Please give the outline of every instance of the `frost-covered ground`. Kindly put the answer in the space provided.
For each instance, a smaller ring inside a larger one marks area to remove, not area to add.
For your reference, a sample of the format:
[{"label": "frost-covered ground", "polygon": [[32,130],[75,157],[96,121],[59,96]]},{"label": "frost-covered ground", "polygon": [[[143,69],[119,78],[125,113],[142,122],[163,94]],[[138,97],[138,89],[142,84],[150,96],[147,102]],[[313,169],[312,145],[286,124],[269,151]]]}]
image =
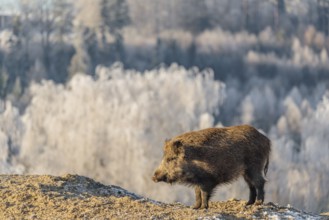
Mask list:
[{"label": "frost-covered ground", "polygon": [[[76,173],[92,177],[105,183],[118,185],[145,196],[161,201],[169,202],[178,201],[189,204],[193,197],[192,190],[179,186],[155,185],[151,180],[151,175],[162,156],[162,145],[165,139],[186,131],[221,125],[222,110],[229,106],[232,110],[241,107],[238,123],[246,123],[257,124],[257,119],[261,118],[271,120],[273,115],[279,115],[277,122],[267,127],[257,127],[266,131],[273,143],[273,147],[266,189],[266,200],[282,204],[289,204],[308,211],[321,212],[329,210],[329,192],[328,188],[329,178],[329,120],[329,103],[327,94],[322,96],[324,89],[319,85],[319,92],[314,92],[312,99],[306,98],[298,88],[294,88],[287,96],[278,98],[269,86],[255,87],[239,104],[235,103],[240,93],[233,84],[225,85],[215,79],[211,70],[186,69],[177,65],[143,72],[132,70],[125,70],[118,64],[110,68],[98,67],[95,77],[80,74],[76,75],[66,84],[56,84],[51,81],[43,81],[39,84],[33,84],[29,90],[28,105],[24,112],[19,112],[10,102],[2,103],[0,117],[0,173],[48,174],[59,175],[65,173]],[[215,200],[223,200],[231,198],[247,199],[248,189],[242,180],[235,184],[219,188],[215,196]]]},{"label": "frost-covered ground", "polygon": [[262,205],[245,206],[246,202],[233,199],[223,202],[211,202],[208,210],[196,210],[178,203],[167,204],[144,198],[119,187],[111,185],[106,186],[86,177],[75,175],[54,176],[44,175],[37,176],[19,175],[0,175],[0,218],[3,219],[109,219],[242,219],[307,219],[311,220],[326,219],[326,216],[314,215],[300,211],[288,206],[283,207],[270,203]]}]

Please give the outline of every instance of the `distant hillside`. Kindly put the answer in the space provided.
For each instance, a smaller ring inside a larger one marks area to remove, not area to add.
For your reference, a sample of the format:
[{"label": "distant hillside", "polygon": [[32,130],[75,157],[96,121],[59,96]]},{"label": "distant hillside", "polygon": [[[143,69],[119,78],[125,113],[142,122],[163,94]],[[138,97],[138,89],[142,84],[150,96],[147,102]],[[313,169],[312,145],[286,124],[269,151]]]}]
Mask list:
[{"label": "distant hillside", "polygon": [[29,176],[25,175],[0,175],[0,219],[235,219],[239,218],[246,219],[327,219],[326,216],[313,215],[288,207],[279,206],[271,203],[259,206],[245,207],[245,201],[231,200],[224,202],[211,202],[209,210],[194,210],[181,204],[167,204],[144,198],[121,188],[116,186],[106,186],[86,177],[75,175],[67,175],[59,177],[44,175],[33,175]]}]

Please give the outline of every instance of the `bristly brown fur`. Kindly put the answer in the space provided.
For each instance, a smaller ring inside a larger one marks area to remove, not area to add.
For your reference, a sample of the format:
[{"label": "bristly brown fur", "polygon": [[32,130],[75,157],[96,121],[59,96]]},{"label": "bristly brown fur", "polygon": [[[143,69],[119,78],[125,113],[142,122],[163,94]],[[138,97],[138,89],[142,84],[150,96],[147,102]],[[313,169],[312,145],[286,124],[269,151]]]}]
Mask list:
[{"label": "bristly brown fur", "polygon": [[153,180],[157,182],[162,181],[170,183],[181,183],[195,187],[196,201],[194,208],[207,208],[209,199],[215,187],[220,184],[227,184],[232,182],[242,175],[249,186],[250,192],[249,200],[247,204],[253,204],[256,200],[256,198],[262,202],[264,201],[264,188],[265,180],[263,174],[266,174],[268,167],[271,144],[269,139],[254,128],[248,125],[235,126],[220,128],[210,128],[197,131],[188,132],[175,137],[165,142],[163,160],[154,175]]}]

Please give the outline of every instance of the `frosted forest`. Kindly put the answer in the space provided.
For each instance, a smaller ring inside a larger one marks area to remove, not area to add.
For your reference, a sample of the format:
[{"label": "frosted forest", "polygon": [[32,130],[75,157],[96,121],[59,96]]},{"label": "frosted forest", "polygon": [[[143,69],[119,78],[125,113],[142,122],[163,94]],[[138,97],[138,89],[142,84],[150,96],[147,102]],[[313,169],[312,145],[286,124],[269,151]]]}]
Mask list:
[{"label": "frosted forest", "polygon": [[[0,173],[35,174],[48,174],[59,175],[69,173],[84,175],[106,184],[118,185],[141,195],[164,202],[178,201],[187,204],[193,200],[193,190],[180,185],[154,184],[150,178],[162,156],[162,147],[165,140],[183,132],[210,127],[217,127],[241,124],[251,124],[264,133],[272,140],[272,152],[266,186],[266,201],[289,205],[314,212],[329,211],[329,0],[149,0],[18,0],[0,6]],[[213,199],[222,200],[233,198],[248,199],[248,186],[241,180],[234,184],[218,187]]]}]

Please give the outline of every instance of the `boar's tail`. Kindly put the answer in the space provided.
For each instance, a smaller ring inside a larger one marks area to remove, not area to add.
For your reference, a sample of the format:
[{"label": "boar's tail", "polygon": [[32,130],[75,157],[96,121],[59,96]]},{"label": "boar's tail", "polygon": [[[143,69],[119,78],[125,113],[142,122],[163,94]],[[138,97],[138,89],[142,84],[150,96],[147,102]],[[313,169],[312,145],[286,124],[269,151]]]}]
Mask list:
[{"label": "boar's tail", "polygon": [[268,171],[269,164],[269,160],[271,148],[271,141],[268,139],[267,138],[268,143],[268,145],[267,143],[268,149],[267,156],[264,168],[264,176],[266,176]]},{"label": "boar's tail", "polygon": [[264,168],[264,173],[266,177],[266,175],[268,170],[269,162],[269,157],[268,155]]}]

